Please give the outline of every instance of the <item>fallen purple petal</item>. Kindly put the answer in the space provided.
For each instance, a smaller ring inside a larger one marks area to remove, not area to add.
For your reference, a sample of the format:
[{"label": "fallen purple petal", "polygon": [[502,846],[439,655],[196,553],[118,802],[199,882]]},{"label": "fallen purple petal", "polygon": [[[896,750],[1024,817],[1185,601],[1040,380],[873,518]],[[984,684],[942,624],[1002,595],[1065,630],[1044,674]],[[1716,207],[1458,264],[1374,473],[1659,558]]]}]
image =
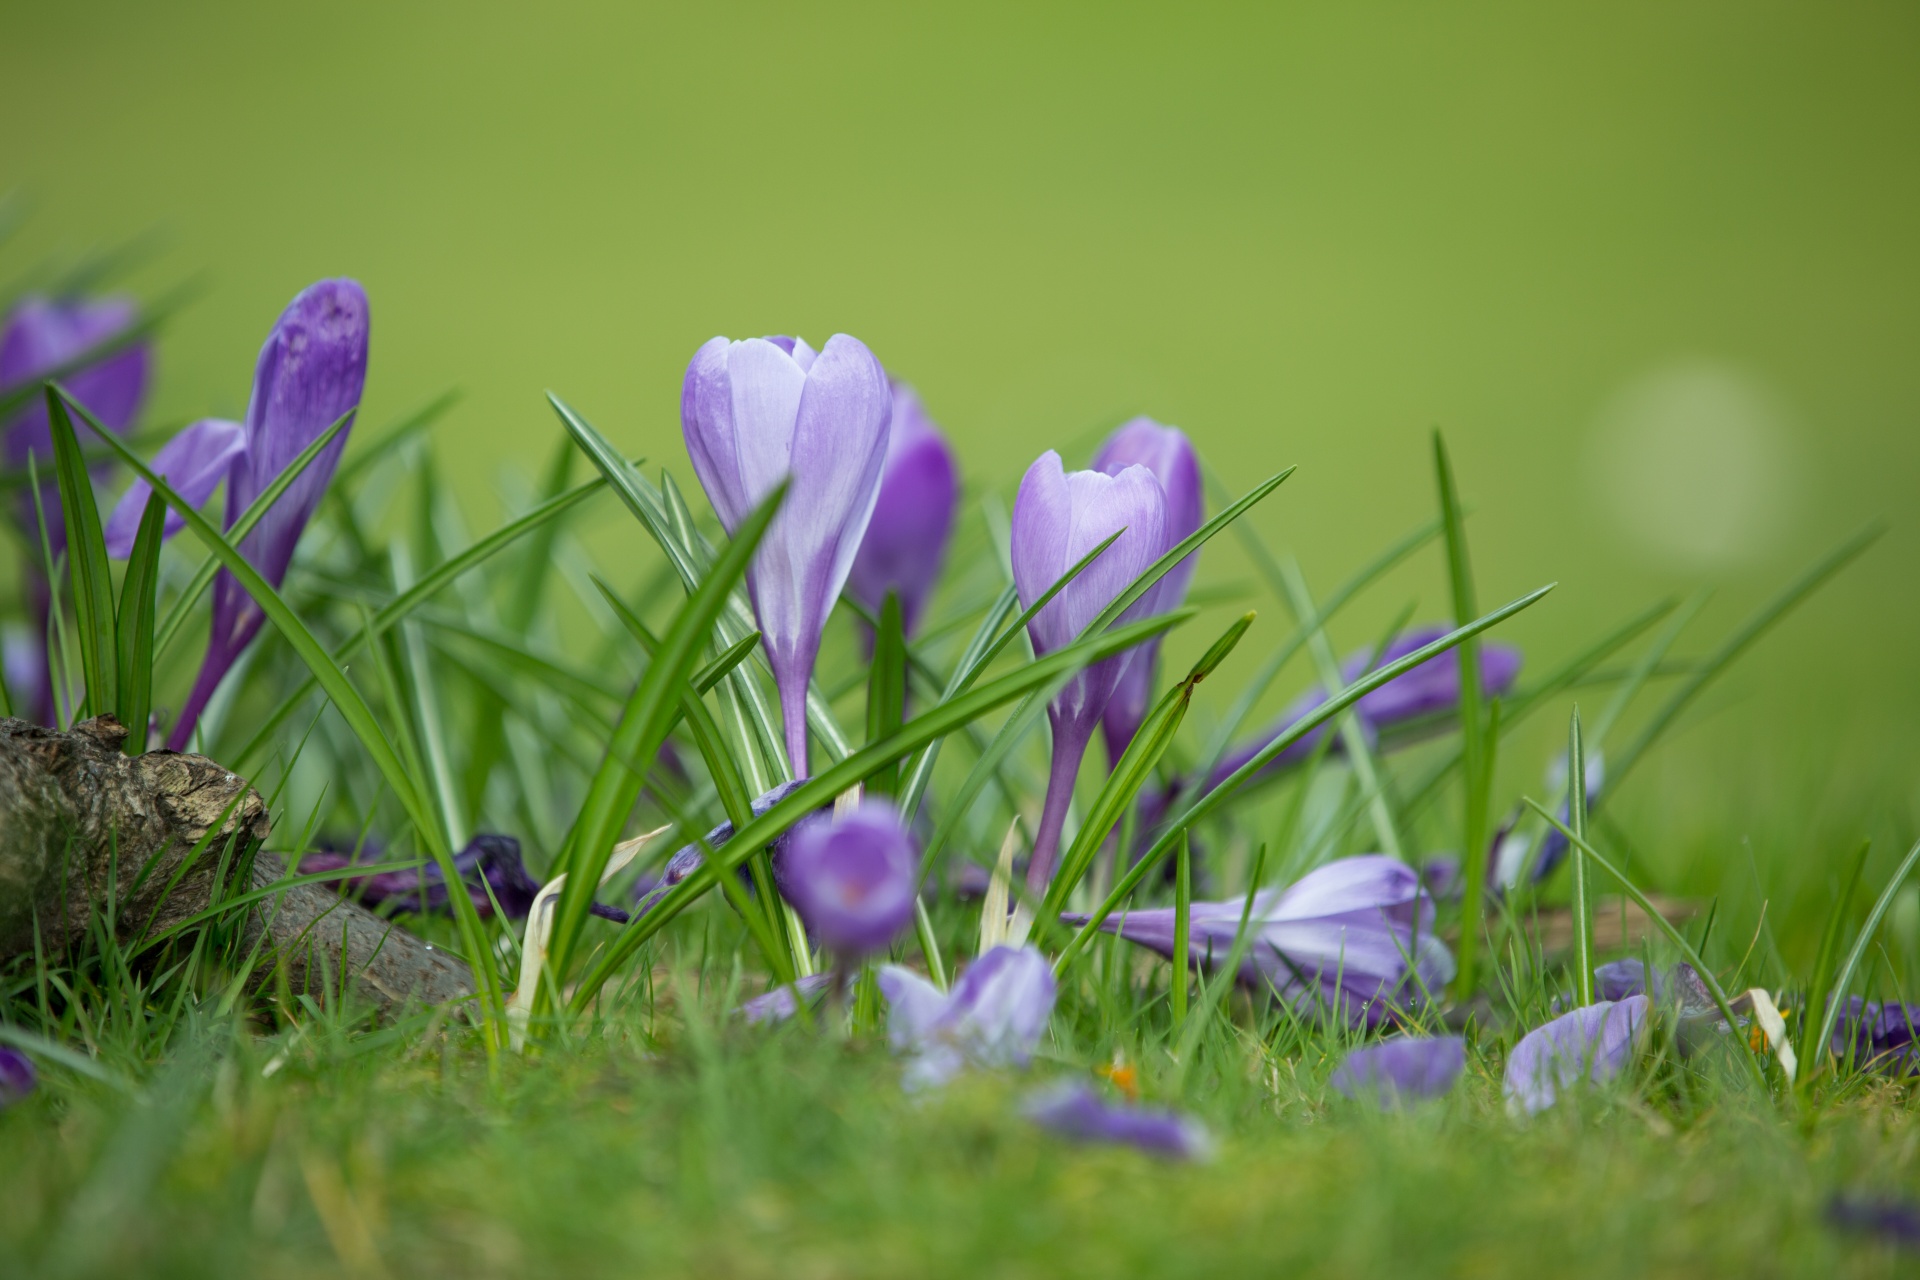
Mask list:
[{"label": "fallen purple petal", "polygon": [[1154,1155],[1176,1159],[1203,1159],[1211,1153],[1211,1139],[1203,1126],[1191,1118],[1169,1111],[1110,1102],[1100,1098],[1090,1086],[1077,1082],[1063,1082],[1031,1093],[1022,1106],[1023,1114],[1034,1123],[1053,1132],[1078,1141],[1131,1146]]},{"label": "fallen purple petal", "polygon": [[1516,1045],[1509,1058],[1503,1087],[1511,1110],[1531,1115],[1552,1106],[1563,1091],[1582,1081],[1599,1084],[1617,1076],[1631,1061],[1649,1021],[1650,1000],[1643,994],[1619,1002],[1603,1001],[1572,1010],[1529,1033]]},{"label": "fallen purple petal", "polygon": [[1352,1050],[1330,1077],[1328,1086],[1349,1098],[1372,1098],[1382,1102],[1433,1098],[1448,1094],[1465,1068],[1465,1043],[1461,1037],[1404,1037]]},{"label": "fallen purple petal", "polygon": [[780,985],[740,1005],[735,1012],[752,1025],[769,1025],[791,1019],[798,1011],[797,991],[799,998],[805,999],[810,1007],[815,1006],[831,985],[833,974],[821,973],[801,977],[793,983]]},{"label": "fallen purple petal", "polygon": [[912,1056],[904,1082],[912,1090],[944,1083],[969,1065],[987,1068],[1026,1066],[1050,1019],[1058,991],[1049,960],[1034,948],[995,947],[970,964],[950,991],[943,993],[918,974],[895,964],[882,967],[878,983],[889,1004],[889,1040],[897,1052]]}]

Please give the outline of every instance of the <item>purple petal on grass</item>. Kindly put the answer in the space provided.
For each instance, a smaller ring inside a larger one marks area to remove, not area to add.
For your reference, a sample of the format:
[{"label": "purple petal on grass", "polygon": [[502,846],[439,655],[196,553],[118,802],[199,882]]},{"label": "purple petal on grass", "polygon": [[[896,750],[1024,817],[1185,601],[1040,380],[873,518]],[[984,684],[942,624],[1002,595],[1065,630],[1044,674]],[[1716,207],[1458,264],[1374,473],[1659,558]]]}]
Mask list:
[{"label": "purple petal on grass", "polygon": [[[1270,988],[1283,999],[1305,1006],[1325,1008],[1346,1021],[1376,1025],[1392,1020],[1395,1004],[1412,1004],[1449,981],[1454,970],[1451,955],[1433,933],[1435,906],[1412,868],[1381,854],[1335,860],[1285,889],[1256,893],[1248,926],[1252,936],[1237,976],[1245,986]],[[1190,907],[1189,962],[1206,969],[1218,968],[1230,956],[1245,904],[1243,899],[1193,902]],[[1176,910],[1168,907],[1109,917],[1100,928],[1172,958]],[[1086,915],[1062,915],[1064,924],[1084,925]]]},{"label": "purple petal on grass", "polygon": [[1464,1040],[1458,1036],[1439,1037],[1404,1037],[1352,1050],[1328,1080],[1332,1089],[1351,1098],[1371,1097],[1385,1103],[1401,1100],[1439,1097],[1450,1092],[1465,1067]]},{"label": "purple petal on grass", "polygon": [[1826,1216],[1829,1223],[1839,1229],[1875,1236],[1909,1251],[1920,1250],[1920,1206],[1907,1199],[1838,1194],[1829,1203]]},{"label": "purple petal on grass", "polygon": [[897,381],[892,384],[891,427],[877,498],[846,586],[852,596],[877,616],[889,591],[899,594],[906,633],[913,633],[942,570],[959,495],[958,471],[950,446],[927,415],[914,390]]},{"label": "purple petal on grass", "polygon": [[920,854],[918,843],[902,824],[898,811],[884,799],[868,799],[849,812],[816,815],[796,826],[783,858],[783,891],[822,945],[839,956],[858,958],[886,949],[912,919],[918,885]]},{"label": "purple petal on grass", "polygon": [[30,1058],[24,1053],[10,1046],[0,1045],[0,1109],[19,1101],[31,1094],[37,1086],[37,1072]]},{"label": "purple petal on grass", "polygon": [[[1145,466],[1161,484],[1165,501],[1164,542],[1170,548],[1199,530],[1205,515],[1199,461],[1187,436],[1177,428],[1164,426],[1146,417],[1138,417],[1117,428],[1094,456],[1093,470],[1116,476],[1132,465]],[[1146,641],[1125,666],[1101,720],[1110,762],[1117,761],[1138,730],[1151,704],[1160,639]],[[1148,592],[1147,614],[1164,613],[1183,604],[1197,561],[1198,551],[1179,562]]]},{"label": "purple petal on grass", "polygon": [[897,965],[884,966],[877,979],[889,1003],[889,1038],[896,1051],[913,1056],[904,1081],[911,1090],[944,1083],[968,1065],[990,1068],[1026,1066],[1050,1018],[1058,992],[1050,962],[1035,948],[994,947],[968,966],[950,992],[942,993],[918,975]]},{"label": "purple petal on grass", "polygon": [[881,364],[859,340],[838,333],[817,354],[799,340],[711,340],[694,355],[682,388],[683,433],[690,458],[712,505],[729,532],[784,478],[792,477],[788,498],[766,533],[746,576],[781,701],[788,748],[796,777],[806,775],[805,697],[826,619],[845,585],[877,499],[890,429],[891,391]]},{"label": "purple petal on grass", "polygon": [[1600,1084],[1618,1075],[1631,1061],[1648,1022],[1650,1003],[1648,996],[1638,995],[1619,1002],[1603,1001],[1572,1010],[1529,1033],[1515,1047],[1508,1060],[1504,1088],[1510,1110],[1531,1115],[1554,1105],[1561,1091],[1583,1080]]},{"label": "purple petal on grass", "polygon": [[[202,419],[180,430],[157,452],[149,466],[181,496],[196,507],[204,505],[246,450],[246,430],[242,424],[218,419]],[[130,556],[143,512],[152,491],[145,479],[135,479],[116,505],[105,524],[105,541],[109,555],[122,560]],[[169,507],[164,520],[163,538],[171,538],[186,526],[184,517]]]},{"label": "purple petal on grass", "polygon": [[1831,1045],[1833,1053],[1844,1060],[1850,1053],[1856,1066],[1898,1074],[1920,1074],[1920,1034],[1920,1004],[1867,1001],[1858,996],[1850,996],[1842,1003]]},{"label": "purple petal on grass", "polygon": [[1078,1082],[1062,1082],[1031,1093],[1021,1108],[1028,1119],[1053,1132],[1078,1141],[1125,1145],[1159,1156],[1177,1159],[1203,1159],[1211,1153],[1210,1135],[1197,1121],[1174,1112],[1108,1102],[1099,1097],[1090,1087]]},{"label": "purple petal on grass", "polygon": [[796,991],[812,1008],[829,988],[833,975],[825,972],[801,977],[791,984],[784,984],[743,1003],[735,1012],[752,1025],[764,1025],[787,1021],[797,1013]]},{"label": "purple petal on grass", "polygon": [[[358,408],[365,379],[369,345],[369,309],[366,295],[357,280],[329,278],[302,290],[278,318],[261,350],[246,418],[246,450],[233,466],[228,481],[226,525],[230,527],[284,469],[335,422]],[[284,580],[302,533],[322,500],[349,437],[344,429],[283,493],[268,512],[241,541],[238,549],[269,584],[278,587]],[[195,684],[168,738],[169,749],[184,750],[202,710],[232,665],[263,624],[265,616],[236,578],[223,569],[215,580],[208,650]]]}]

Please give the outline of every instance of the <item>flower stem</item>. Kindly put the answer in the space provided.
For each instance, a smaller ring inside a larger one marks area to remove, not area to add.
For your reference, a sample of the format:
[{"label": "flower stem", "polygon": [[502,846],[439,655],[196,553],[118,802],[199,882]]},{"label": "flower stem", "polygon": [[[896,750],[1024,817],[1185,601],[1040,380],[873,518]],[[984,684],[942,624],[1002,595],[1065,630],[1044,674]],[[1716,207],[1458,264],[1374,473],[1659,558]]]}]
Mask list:
[{"label": "flower stem", "polygon": [[1088,739],[1062,734],[1056,721],[1053,734],[1054,744],[1049,783],[1027,873],[1028,890],[1037,896],[1045,893],[1056,868],[1061,835]]}]

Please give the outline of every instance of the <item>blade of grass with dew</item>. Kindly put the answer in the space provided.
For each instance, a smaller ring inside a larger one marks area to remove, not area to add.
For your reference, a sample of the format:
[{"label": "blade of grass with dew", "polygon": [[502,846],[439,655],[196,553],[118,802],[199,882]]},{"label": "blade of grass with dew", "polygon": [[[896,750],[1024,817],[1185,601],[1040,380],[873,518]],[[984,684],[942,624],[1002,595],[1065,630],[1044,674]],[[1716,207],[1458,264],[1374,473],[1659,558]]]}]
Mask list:
[{"label": "blade of grass with dew", "polygon": [[1157,840],[1118,883],[1075,936],[1054,966],[1061,973],[1100,925],[1164,859],[1180,833],[1222,806],[1246,780],[1256,775],[1270,761],[1362,697],[1408,671],[1532,606],[1554,589],[1555,584],[1548,584],[1443,636],[1404,657],[1368,673],[1302,717],[1222,781],[1204,791],[1166,824]]},{"label": "blade of grass with dew", "polygon": [[[72,406],[106,444],[180,514],[191,531],[236,579],[319,682],[426,844],[450,886],[461,882],[437,822],[364,699],[317,639],[279,594],[199,511],[78,405]],[[503,1008],[478,914],[467,894],[449,893],[456,921],[480,993],[483,1027],[490,1055],[497,1050]]]},{"label": "blade of grass with dew", "polygon": [[1836,976],[1831,989],[1833,993],[1820,1017],[1818,1037],[1807,1048],[1808,1054],[1819,1053],[1823,1061],[1829,1056],[1832,1038],[1837,1024],[1840,1003],[1852,983],[1866,952],[1899,891],[1920,861],[1920,841],[1908,852],[1877,898]]},{"label": "blade of grass with dew", "polygon": [[1126,625],[1079,640],[949,701],[945,701],[908,720],[892,739],[864,748],[801,783],[791,794],[736,833],[716,855],[632,923],[596,959],[581,979],[572,1003],[576,1010],[587,1008],[598,991],[634,951],[712,887],[715,875],[728,873],[753,850],[764,847],[803,818],[873,772],[990,711],[1057,681],[1063,682],[1085,666],[1128,649],[1189,619],[1193,611],[1179,610]]},{"label": "blade of grass with dew", "polygon": [[[1487,745],[1483,737],[1478,643],[1470,639],[1458,649],[1459,710],[1463,768],[1462,926],[1455,990],[1464,997],[1473,991],[1484,907],[1487,848],[1487,815],[1491,780],[1486,764]],[[1477,613],[1471,569],[1460,504],[1450,459],[1442,434],[1437,429],[1433,434],[1434,463],[1444,529],[1453,612],[1456,623]]]},{"label": "blade of grass with dew", "polygon": [[118,706],[117,622],[111,571],[92,487],[70,416],[54,383],[47,383],[45,390],[57,482],[63,509],[74,608],[86,688],[86,704],[92,714],[107,713]]},{"label": "blade of grass with dew", "polygon": [[159,559],[164,531],[166,506],[158,494],[150,494],[142,516],[123,580],[116,625],[116,654],[118,663],[116,716],[129,732],[123,747],[127,755],[143,755],[147,746],[152,698],[152,683]]},{"label": "blade of grass with dew", "polygon": [[709,635],[788,490],[784,481],[742,521],[736,535],[695,592],[681,605],[611,735],[606,756],[587,793],[564,854],[567,879],[554,913],[548,956],[556,977],[567,974],[597,886],[617,835],[638,795],[637,778],[626,762],[646,763],[658,750],[680,708],[681,688],[693,671]]}]

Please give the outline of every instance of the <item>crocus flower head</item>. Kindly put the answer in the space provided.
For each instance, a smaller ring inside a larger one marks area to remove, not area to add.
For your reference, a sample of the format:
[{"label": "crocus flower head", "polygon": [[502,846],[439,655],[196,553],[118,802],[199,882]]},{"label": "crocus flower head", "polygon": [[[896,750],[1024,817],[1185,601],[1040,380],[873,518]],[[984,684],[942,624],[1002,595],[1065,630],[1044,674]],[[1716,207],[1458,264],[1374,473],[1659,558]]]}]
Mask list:
[{"label": "crocus flower head", "polygon": [[797,827],[784,855],[783,890],[822,945],[841,957],[858,958],[884,950],[911,920],[918,888],[920,849],[892,804],[870,798],[848,812],[814,816]]},{"label": "crocus flower head", "polygon": [[[1339,859],[1312,872],[1288,888],[1257,892],[1248,924],[1251,936],[1237,976],[1248,987],[1269,987],[1282,998],[1309,1008],[1322,1008],[1350,1022],[1376,1025],[1391,1020],[1395,1005],[1414,1002],[1445,984],[1453,975],[1453,959],[1433,931],[1435,908],[1414,870],[1384,854]],[[1245,905],[1244,899],[1190,903],[1189,963],[1209,970],[1224,964],[1230,955]],[[1101,929],[1172,958],[1176,923],[1174,907],[1131,912],[1102,921]],[[1088,916],[1062,915],[1068,925],[1083,925]]]},{"label": "crocus flower head", "polygon": [[[0,391],[9,391],[49,375],[126,331],[138,319],[133,301],[121,297],[94,301],[34,298],[23,300],[10,315],[0,336]],[[132,424],[144,399],[151,366],[150,346],[143,340],[132,343],[90,365],[67,374],[61,379],[68,392],[107,428],[122,433]],[[43,475],[51,477],[51,435],[44,397],[34,396],[5,425],[5,458],[9,467],[23,467],[32,453]],[[56,492],[47,511],[49,533],[58,547],[65,534]],[[23,524],[33,523],[32,495],[23,493],[20,498]]]},{"label": "crocus flower head", "polygon": [[[246,451],[246,429],[242,424],[216,419],[202,419],[177,432],[155,455],[150,466],[172,488],[196,507],[204,505]],[[135,479],[115,506],[104,526],[106,547],[111,556],[122,559],[130,557],[144,510],[152,491],[145,479]],[[166,512],[163,537],[171,537],[185,527],[184,517],[170,508]]]},{"label": "crocus flower head", "polygon": [[894,1050],[912,1057],[903,1082],[912,1090],[945,1083],[966,1067],[1025,1067],[1046,1028],[1058,993],[1050,962],[1036,948],[997,946],[978,957],[963,973],[950,992],[942,992],[915,972],[893,964],[881,968],[877,980],[889,1004],[889,1038]]},{"label": "crocus flower head", "polygon": [[899,595],[906,632],[913,633],[942,570],[959,495],[957,468],[948,442],[928,417],[917,394],[903,383],[892,383],[891,426],[877,499],[847,582],[850,594],[877,615],[889,590]]},{"label": "crocus flower head", "polygon": [[[1093,469],[1114,477],[1133,465],[1145,466],[1161,483],[1165,500],[1164,540],[1169,548],[1197,531],[1205,518],[1202,483],[1197,456],[1184,432],[1141,416],[1122,425],[1109,436],[1093,459]],[[1102,727],[1110,761],[1117,761],[1137,731],[1151,703],[1160,640],[1156,637],[1142,645],[1125,667],[1103,714]],[[1198,559],[1195,551],[1163,576],[1148,593],[1146,613],[1163,613],[1183,603]]]},{"label": "crocus flower head", "polygon": [[1504,1086],[1510,1112],[1532,1114],[1552,1106],[1561,1092],[1582,1080],[1600,1084],[1618,1075],[1632,1060],[1649,1021],[1650,1001],[1646,995],[1636,995],[1621,1001],[1601,1001],[1572,1010],[1527,1034],[1515,1047],[1508,1060]]},{"label": "crocus flower head", "polygon": [[1106,1101],[1082,1082],[1062,1082],[1033,1092],[1021,1108],[1028,1119],[1046,1129],[1077,1141],[1131,1146],[1154,1155],[1175,1159],[1202,1159],[1211,1153],[1211,1140],[1205,1128],[1191,1118],[1169,1111]]},{"label": "crocus flower head", "polygon": [[[1028,631],[1036,654],[1043,655],[1066,646],[1166,550],[1166,498],[1159,482],[1147,467],[1131,464],[1112,476],[1096,471],[1064,472],[1058,453],[1048,450],[1028,469],[1018,492],[1011,520],[1011,560],[1021,605],[1028,607],[1103,540],[1124,529],[1117,540],[1033,617]],[[1038,892],[1050,881],[1073,784],[1090,737],[1123,673],[1138,653],[1123,653],[1091,665],[1074,677],[1048,707],[1053,735],[1052,773],[1028,871],[1028,884]],[[1125,612],[1122,622],[1149,615],[1152,603],[1149,592]]]},{"label": "crocus flower head", "polygon": [[[309,444],[359,404],[366,374],[369,338],[369,309],[364,289],[351,278],[318,281],[297,295],[277,320],[261,350],[245,423],[245,448],[228,472],[227,522],[228,527]],[[283,582],[300,537],[320,503],[348,439],[344,429],[286,490],[237,548],[260,574],[276,588]],[[202,710],[229,669],[262,625],[265,616],[233,576],[223,570],[215,580],[208,650],[196,683],[169,737],[169,748],[183,750]]]},{"label": "crocus flower head", "polygon": [[748,587],[780,696],[789,753],[795,777],[807,775],[805,700],[826,619],[847,581],[876,502],[889,436],[891,393],[883,367],[863,343],[841,333],[816,352],[800,339],[779,337],[733,341],[717,336],[696,351],[685,377],[681,406],[684,438],[693,466],[719,518],[730,534],[784,477],[792,484],[747,573]]},{"label": "crocus flower head", "polygon": [[33,1092],[37,1084],[37,1072],[30,1058],[20,1051],[10,1046],[0,1045],[0,1109],[24,1098]]},{"label": "crocus flower head", "polygon": [[1832,1052],[1844,1061],[1850,1052],[1855,1065],[1901,1075],[1920,1073],[1920,1004],[1867,1001],[1858,996],[1849,996],[1842,1002],[1831,1045]]},{"label": "crocus flower head", "polygon": [[[1427,660],[1358,700],[1354,707],[1363,731],[1370,740],[1389,729],[1410,730],[1431,717],[1457,706],[1459,694],[1458,665],[1454,653],[1448,652]],[[1225,756],[1210,777],[1210,786],[1219,783],[1328,700],[1325,690],[1315,686],[1293,702],[1269,730]],[[1403,633],[1387,645],[1375,662],[1371,651],[1351,655],[1342,665],[1342,676],[1348,683],[1401,659],[1447,634],[1449,628],[1434,626]],[[1521,666],[1521,654],[1510,646],[1483,640],[1479,647],[1480,680],[1486,697],[1500,696],[1512,690]],[[1307,758],[1331,727],[1329,723],[1305,735],[1268,764],[1267,769],[1277,771]],[[1337,753],[1341,748],[1337,736],[1328,749]]]},{"label": "crocus flower head", "polygon": [[1331,1088],[1350,1098],[1372,1098],[1384,1104],[1438,1097],[1450,1092],[1465,1066],[1464,1040],[1460,1036],[1430,1037],[1408,1036],[1358,1048],[1350,1052],[1328,1081]]}]

